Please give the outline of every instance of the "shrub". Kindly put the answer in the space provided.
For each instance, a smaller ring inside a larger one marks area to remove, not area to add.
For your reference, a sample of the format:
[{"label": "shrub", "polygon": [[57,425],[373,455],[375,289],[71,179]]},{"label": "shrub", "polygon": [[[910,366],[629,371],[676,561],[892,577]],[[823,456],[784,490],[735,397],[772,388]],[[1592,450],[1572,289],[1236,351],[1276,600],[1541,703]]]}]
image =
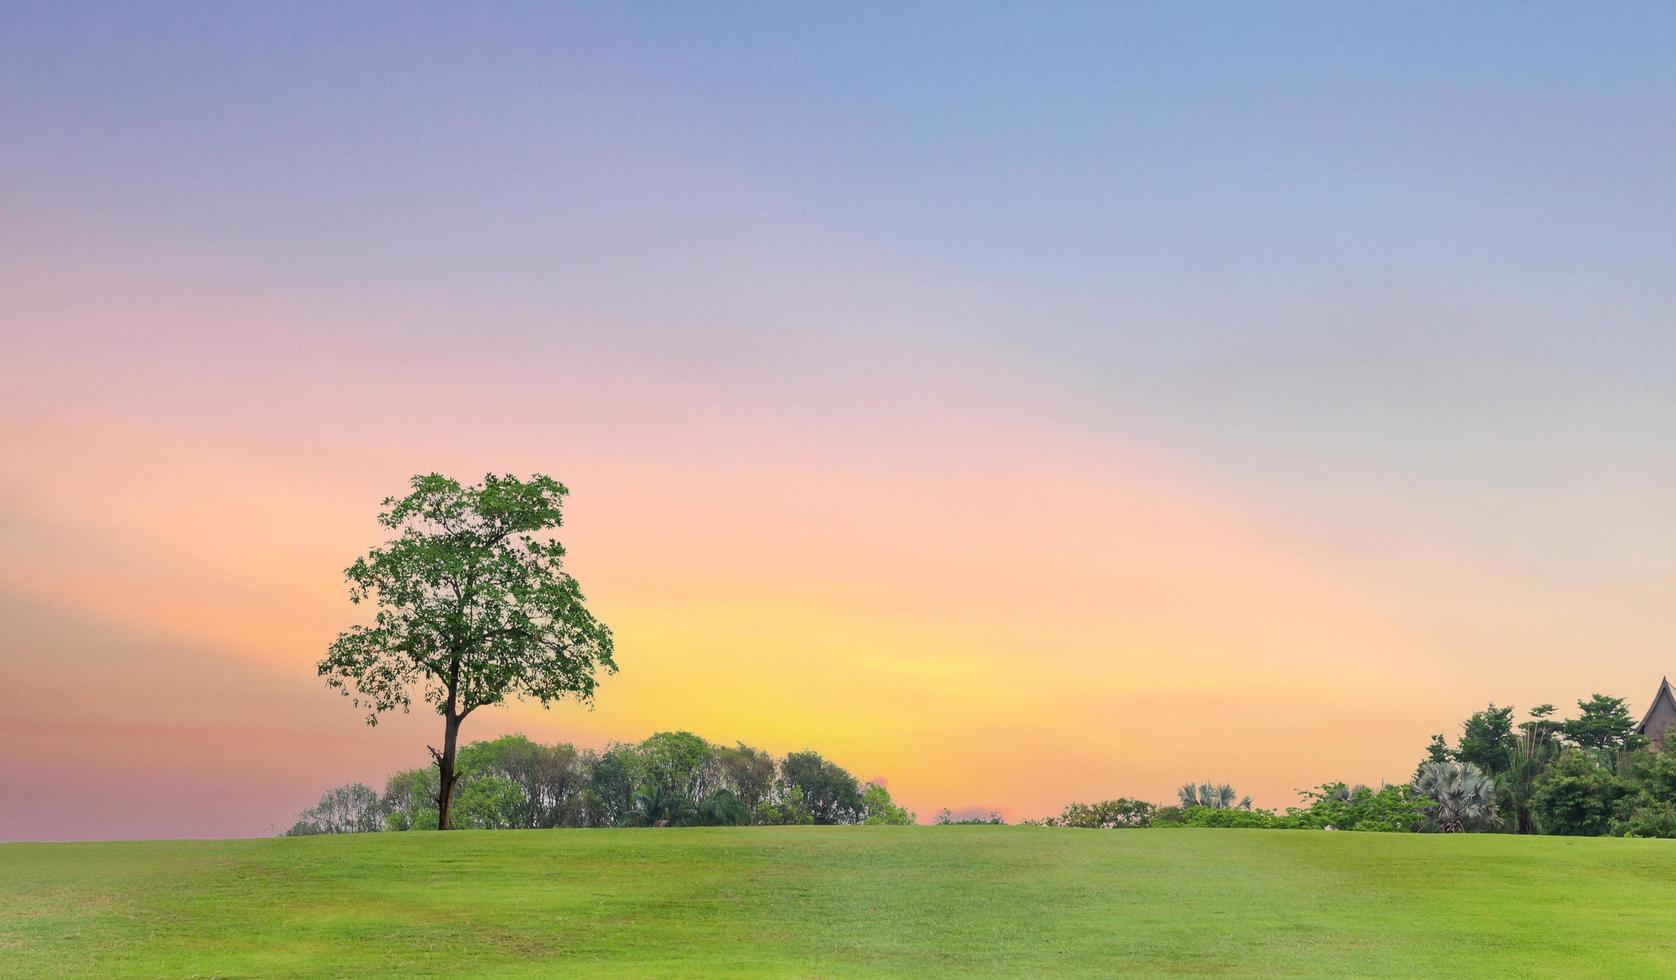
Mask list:
[{"label": "shrub", "polygon": [[1281,826],[1280,819],[1271,811],[1259,809],[1227,808],[1200,806],[1185,807],[1184,824],[1189,827],[1254,829],[1276,829]]},{"label": "shrub", "polygon": [[1587,753],[1578,749],[1568,749],[1538,781],[1532,804],[1540,826],[1544,833],[1572,836],[1601,836],[1610,833],[1617,802],[1624,793],[1625,786],[1614,775]]},{"label": "shrub", "polygon": [[1408,785],[1386,785],[1375,791],[1366,786],[1349,787],[1341,782],[1333,782],[1302,794],[1311,801],[1309,807],[1290,809],[1284,819],[1288,826],[1304,829],[1328,829],[1376,832],[1411,832],[1418,829],[1429,805],[1428,800],[1420,797]]},{"label": "shrub", "polygon": [[1091,804],[1076,802],[1068,805],[1058,817],[1053,817],[1043,821],[1043,825],[1093,829],[1140,828],[1151,826],[1158,808],[1150,802],[1128,798],[1119,798]]},{"label": "shrub", "polygon": [[1642,838],[1676,838],[1676,807],[1667,801],[1656,801],[1642,796],[1623,826],[1623,836]]}]

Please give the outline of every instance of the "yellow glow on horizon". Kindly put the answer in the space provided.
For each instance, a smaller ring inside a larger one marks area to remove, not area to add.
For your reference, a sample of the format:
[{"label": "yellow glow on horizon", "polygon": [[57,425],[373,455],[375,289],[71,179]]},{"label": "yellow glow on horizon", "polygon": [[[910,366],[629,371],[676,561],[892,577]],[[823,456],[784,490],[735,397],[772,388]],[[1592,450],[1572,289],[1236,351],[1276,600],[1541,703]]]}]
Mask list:
[{"label": "yellow glow on horizon", "polygon": [[[1380,779],[1351,747],[1388,734],[1360,730],[1338,705],[1397,696],[1406,643],[1303,557],[1266,540],[1200,494],[1175,490],[1164,473],[1040,454],[979,482],[962,466],[897,470],[847,467],[771,484],[737,483],[733,500],[650,492],[634,468],[598,469],[576,493],[565,538],[592,605],[615,628],[622,673],[603,682],[596,711],[515,706],[474,718],[472,738],[511,728],[593,744],[685,727],[716,741],[744,740],[780,751],[816,747],[866,778],[885,777],[926,818],[940,806],[995,806],[1015,817],[1050,813],[1071,797],[1165,794],[1186,777],[1238,778],[1265,803],[1288,804],[1299,770]],[[346,499],[350,482],[316,471],[280,479],[285,459],[228,458],[225,446],[162,441],[142,461],[135,432],[80,430],[86,471],[50,481],[13,480],[5,504],[86,551],[43,550],[27,573],[0,576],[3,588],[252,663],[305,689],[317,684],[311,667],[334,633],[363,614],[345,601],[339,569],[379,538],[374,493]],[[1277,743],[1314,758],[1273,760]],[[100,475],[127,473],[116,497]]]}]

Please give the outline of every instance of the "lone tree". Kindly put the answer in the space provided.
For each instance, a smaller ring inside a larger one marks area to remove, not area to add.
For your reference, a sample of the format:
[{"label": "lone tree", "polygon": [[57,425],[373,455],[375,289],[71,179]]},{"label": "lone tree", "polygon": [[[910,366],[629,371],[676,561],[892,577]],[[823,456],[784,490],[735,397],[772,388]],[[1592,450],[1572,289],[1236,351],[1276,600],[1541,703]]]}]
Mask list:
[{"label": "lone tree", "polygon": [[408,496],[385,498],[379,522],[397,536],[346,568],[352,603],[371,602],[378,607],[374,623],[341,633],[318,665],[318,674],[368,712],[368,725],[376,725],[380,712],[410,709],[415,690],[444,717],[443,749],[430,748],[439,769],[438,827],[449,829],[459,727],[474,710],[515,697],[534,698],[544,706],[568,696],[591,704],[598,671],[616,672],[611,631],[587,610],[577,582],[563,570],[564,547],[549,533],[562,524],[561,505],[568,488],[539,473],[527,481],[491,474],[475,487],[432,473],[412,478]]}]

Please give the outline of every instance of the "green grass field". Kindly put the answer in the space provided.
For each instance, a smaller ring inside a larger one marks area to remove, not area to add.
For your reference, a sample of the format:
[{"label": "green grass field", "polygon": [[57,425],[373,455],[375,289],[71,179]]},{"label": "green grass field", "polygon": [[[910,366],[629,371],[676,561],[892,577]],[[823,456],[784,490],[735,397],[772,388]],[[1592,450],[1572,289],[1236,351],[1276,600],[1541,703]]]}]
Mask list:
[{"label": "green grass field", "polygon": [[19,975],[110,974],[250,976],[354,974],[916,976],[934,975],[1304,974],[1616,976],[1676,974],[1676,843],[1666,841],[1201,830],[1086,831],[999,827],[921,827],[472,832],[231,841],[0,845],[0,972]]}]

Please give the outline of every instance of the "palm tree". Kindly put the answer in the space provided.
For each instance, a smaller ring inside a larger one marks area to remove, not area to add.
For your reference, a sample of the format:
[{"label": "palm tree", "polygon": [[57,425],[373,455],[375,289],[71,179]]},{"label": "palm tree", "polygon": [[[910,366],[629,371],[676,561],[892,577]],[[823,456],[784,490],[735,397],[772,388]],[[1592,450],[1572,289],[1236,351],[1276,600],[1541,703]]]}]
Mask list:
[{"label": "palm tree", "polygon": [[625,815],[624,824],[636,827],[662,827],[681,826],[689,822],[695,815],[694,807],[689,797],[670,787],[657,783],[635,791],[629,812]]},{"label": "palm tree", "polygon": [[1353,786],[1340,782],[1331,785],[1318,797],[1321,799],[1344,803],[1352,802],[1356,795],[1365,791],[1372,792],[1366,784],[1357,784]]},{"label": "palm tree", "polygon": [[1233,787],[1228,783],[1218,784],[1205,783],[1197,784],[1188,783],[1182,786],[1178,792],[1178,798],[1182,807],[1192,807],[1196,806],[1214,809],[1252,809],[1252,800],[1250,796],[1239,797]]},{"label": "palm tree", "polygon": [[1426,813],[1431,826],[1439,832],[1456,833],[1484,826],[1497,818],[1495,780],[1471,763],[1460,763],[1428,761],[1421,765],[1413,783],[1415,792],[1431,801]]},{"label": "palm tree", "polygon": [[751,810],[728,788],[719,788],[710,794],[699,807],[697,814],[697,823],[707,826],[740,826],[749,825],[751,821]]},{"label": "palm tree", "polygon": [[1537,779],[1559,754],[1560,746],[1557,740],[1541,726],[1527,723],[1509,754],[1509,764],[1501,780],[1503,802],[1510,813],[1515,831],[1520,834],[1534,834],[1536,830],[1532,810]]}]

